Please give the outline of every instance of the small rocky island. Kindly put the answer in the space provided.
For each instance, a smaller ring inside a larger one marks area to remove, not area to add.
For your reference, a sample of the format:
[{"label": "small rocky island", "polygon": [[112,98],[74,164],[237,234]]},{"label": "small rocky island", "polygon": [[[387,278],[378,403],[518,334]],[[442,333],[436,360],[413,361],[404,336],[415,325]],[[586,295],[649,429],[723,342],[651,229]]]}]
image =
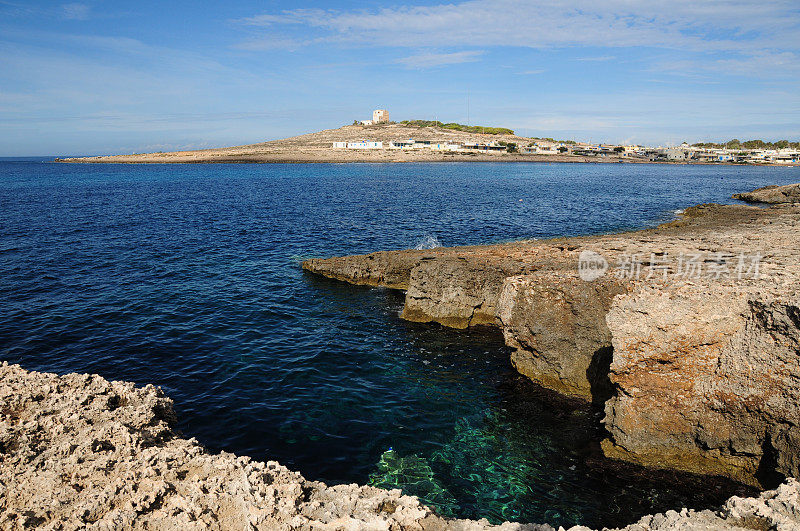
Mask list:
[{"label": "small rocky island", "polygon": [[[356,284],[386,287],[406,291],[404,318],[459,328],[479,325],[498,326],[514,352],[511,360],[519,372],[545,387],[604,408],[607,437],[602,446],[607,455],[645,465],[727,476],[768,490],[756,498],[732,498],[715,511],[680,510],[645,517],[625,528],[631,531],[694,529],[800,529],[800,485],[794,479],[800,472],[800,272],[797,237],[800,232],[800,205],[785,201],[769,207],[702,205],[688,209],[674,222],[639,232],[472,247],[385,252],[304,262],[307,271]],[[172,402],[156,387],[109,381],[95,375],[37,373],[4,362],[0,369],[0,528],[111,529],[552,530],[549,525],[507,523],[494,527],[486,521],[447,520],[402,492],[355,485],[330,486],[306,479],[275,462],[262,462],[225,453],[214,454],[176,432]],[[787,190],[771,189],[770,197],[791,196]]]}]

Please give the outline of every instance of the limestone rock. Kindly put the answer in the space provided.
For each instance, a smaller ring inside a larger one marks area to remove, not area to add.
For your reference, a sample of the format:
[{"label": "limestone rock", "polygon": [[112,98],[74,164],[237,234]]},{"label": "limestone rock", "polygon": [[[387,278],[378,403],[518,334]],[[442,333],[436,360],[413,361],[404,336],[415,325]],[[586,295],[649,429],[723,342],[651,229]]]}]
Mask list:
[{"label": "limestone rock", "polygon": [[611,334],[604,320],[614,296],[625,292],[629,289],[626,283],[611,277],[589,283],[579,278],[576,272],[541,271],[537,273],[506,278],[499,300],[497,316],[507,344],[515,348],[511,361],[517,370],[541,385],[567,395],[603,403],[611,393],[608,371],[611,355]]},{"label": "limestone rock", "polygon": [[4,362],[0,369],[0,528],[13,530],[35,527],[47,529],[154,529],[375,530],[454,530],[475,531],[486,529],[552,531],[550,526],[510,524],[494,527],[486,521],[444,520],[413,497],[402,495],[401,491],[354,485],[329,486],[308,480],[273,461],[264,463],[226,453],[210,454],[193,440],[180,439],[170,427],[175,420],[172,401],[151,385],[139,389],[130,383],[108,381],[96,375],[64,375],[30,372]]},{"label": "limestone rock", "polygon": [[689,283],[664,289],[645,287],[616,299],[607,317],[614,350],[609,376],[618,391],[606,404],[606,426],[611,436],[605,445],[606,453],[648,465],[727,475],[748,483],[773,484],[777,475],[793,476],[800,471],[800,292],[754,292],[744,287],[718,284],[698,285]]},{"label": "limestone rock", "polygon": [[[800,361],[797,344],[797,292],[800,287],[800,204],[780,204],[769,208],[708,204],[688,208],[677,220],[637,232],[426,251],[401,251],[306,262],[304,268],[350,282],[406,289],[405,319],[462,328],[479,324],[496,324],[513,350],[512,363],[523,374],[539,384],[571,396],[606,404],[609,439],[603,446],[609,455],[648,465],[727,475],[750,483],[773,484],[780,475],[797,475],[800,449],[796,408]],[[589,282],[577,276],[579,256],[585,251],[600,255],[614,271]],[[742,275],[745,255],[758,257],[757,276]],[[684,264],[694,256],[695,276]],[[623,270],[635,259],[635,271]],[[667,269],[656,269],[667,260]]]},{"label": "limestone rock", "polygon": [[800,183],[781,186],[772,185],[760,188],[750,192],[734,194],[733,198],[748,202],[757,203],[777,204],[784,203],[800,203]]}]

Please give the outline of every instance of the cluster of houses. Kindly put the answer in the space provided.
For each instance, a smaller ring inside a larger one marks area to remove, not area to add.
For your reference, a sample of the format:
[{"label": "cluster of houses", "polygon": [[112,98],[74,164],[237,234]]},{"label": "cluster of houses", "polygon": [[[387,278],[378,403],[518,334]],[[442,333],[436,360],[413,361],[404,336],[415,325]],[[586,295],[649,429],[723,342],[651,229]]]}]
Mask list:
[{"label": "cluster of houses", "polygon": [[[576,143],[564,143],[544,141],[535,141],[526,146],[515,146],[515,151],[523,155],[572,155],[588,157],[617,157],[643,161],[767,164],[800,164],[800,150],[787,148],[778,150],[758,149],[722,149],[704,148],[683,144],[677,147],[649,147],[625,145]],[[333,142],[333,148],[340,149],[369,150],[427,150],[453,152],[505,152],[509,150],[509,144],[502,142],[467,141],[458,143],[443,141],[408,139],[387,142],[362,140],[347,142]]]},{"label": "cluster of houses", "polygon": [[333,142],[333,148],[338,149],[353,149],[362,150],[381,149],[404,150],[422,150],[424,149],[438,151],[459,152],[469,151],[476,152],[502,152],[507,151],[507,145],[495,142],[466,142],[462,143],[444,142],[439,142],[427,140],[421,140],[409,139],[388,142],[374,141]]},{"label": "cluster of houses", "polygon": [[800,150],[795,148],[773,149],[746,149],[706,148],[684,144],[677,147],[661,148],[642,148],[642,153],[648,160],[657,161],[718,162],[753,164],[793,164],[800,163]]}]

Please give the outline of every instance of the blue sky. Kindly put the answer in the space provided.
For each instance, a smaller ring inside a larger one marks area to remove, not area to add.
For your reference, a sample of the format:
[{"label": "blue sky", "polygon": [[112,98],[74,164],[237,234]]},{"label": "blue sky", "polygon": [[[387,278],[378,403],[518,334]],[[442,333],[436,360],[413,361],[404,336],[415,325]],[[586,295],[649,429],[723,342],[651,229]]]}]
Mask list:
[{"label": "blue sky", "polygon": [[394,120],[422,118],[466,123],[468,92],[471,123],[511,127],[522,134],[597,141],[663,144],[733,138],[800,139],[800,3],[796,0],[545,1],[523,0],[424,2],[295,2],[253,1],[231,2],[41,2],[0,0],[0,156],[121,153],[185,149],[253,143],[346,124],[370,117],[372,108],[387,108]]}]

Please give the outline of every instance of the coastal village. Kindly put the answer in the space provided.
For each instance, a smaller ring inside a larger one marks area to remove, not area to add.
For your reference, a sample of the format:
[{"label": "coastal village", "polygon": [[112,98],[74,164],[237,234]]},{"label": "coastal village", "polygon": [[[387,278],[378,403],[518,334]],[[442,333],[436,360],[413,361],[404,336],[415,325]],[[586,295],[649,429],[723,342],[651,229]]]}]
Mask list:
[{"label": "coastal village", "polygon": [[[485,153],[531,155],[574,156],[603,158],[612,157],[642,162],[724,163],[745,164],[769,164],[792,165],[800,163],[800,148],[788,146],[782,149],[714,147],[684,143],[674,147],[610,144],[599,144],[571,141],[558,141],[551,139],[534,139],[526,145],[501,141],[490,141],[478,139],[456,142],[446,139],[435,140],[410,138],[386,142],[372,139],[357,139],[350,141],[336,141],[332,143],[332,149],[351,150],[392,150],[415,151],[424,150],[449,153]],[[368,128],[391,124],[388,111],[384,109],[374,110],[372,120],[355,121],[357,124]]]}]

